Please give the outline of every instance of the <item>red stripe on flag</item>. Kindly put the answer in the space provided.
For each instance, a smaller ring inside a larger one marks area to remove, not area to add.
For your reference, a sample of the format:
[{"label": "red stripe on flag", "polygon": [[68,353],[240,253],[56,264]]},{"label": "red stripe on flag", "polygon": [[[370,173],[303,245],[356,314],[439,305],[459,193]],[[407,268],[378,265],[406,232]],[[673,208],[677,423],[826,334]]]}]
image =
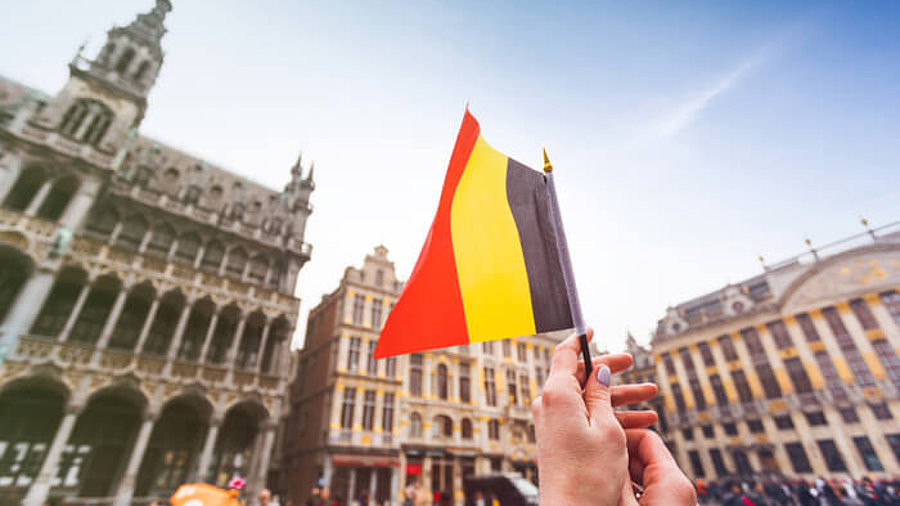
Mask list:
[{"label": "red stripe on flag", "polygon": [[451,234],[450,219],[451,206],[457,186],[480,133],[480,127],[476,119],[466,110],[451,158],[435,218],[415,266],[400,297],[388,317],[375,350],[375,359],[430,349],[468,344],[468,334],[458,279]]}]

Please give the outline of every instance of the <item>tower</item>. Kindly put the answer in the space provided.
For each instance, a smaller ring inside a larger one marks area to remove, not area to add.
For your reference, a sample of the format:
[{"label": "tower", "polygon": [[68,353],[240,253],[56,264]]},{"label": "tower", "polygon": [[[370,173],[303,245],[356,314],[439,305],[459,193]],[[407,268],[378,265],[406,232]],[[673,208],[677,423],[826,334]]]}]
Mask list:
[{"label": "tower", "polygon": [[169,0],[156,0],[156,4],[149,12],[140,14],[128,26],[116,26],[108,31],[106,43],[95,60],[83,58],[81,49],[69,65],[70,75],[68,82],[29,122],[30,126],[43,131],[42,137],[47,140],[61,138],[56,144],[85,156],[92,150],[97,153],[90,159],[101,164],[111,165],[116,155],[125,145],[129,130],[138,126],[142,120],[147,106],[147,96],[158,76],[164,57],[160,42],[166,31],[163,21],[172,8]]},{"label": "tower", "polygon": [[291,180],[285,187],[286,201],[292,216],[292,235],[299,237],[304,237],[306,222],[312,211],[312,209],[309,203],[310,197],[315,188],[315,184],[313,179],[314,167],[314,163],[311,162],[307,175],[303,178],[301,160],[302,162],[302,152],[291,170]]}]

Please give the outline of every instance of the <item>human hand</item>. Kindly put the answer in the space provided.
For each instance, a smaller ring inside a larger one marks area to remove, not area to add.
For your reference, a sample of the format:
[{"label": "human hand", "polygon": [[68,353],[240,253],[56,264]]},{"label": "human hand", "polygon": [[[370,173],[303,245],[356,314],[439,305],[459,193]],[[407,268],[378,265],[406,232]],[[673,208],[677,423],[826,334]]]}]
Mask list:
[{"label": "human hand", "polygon": [[[594,360],[595,373],[589,378],[585,378],[583,363],[578,362],[580,349],[577,335],[573,335],[558,346],[553,357],[550,373],[541,396],[532,403],[537,435],[541,501],[545,505],[577,505],[588,504],[615,505],[630,486],[624,427],[644,427],[656,422],[657,416],[651,411],[638,411],[614,412],[612,407],[651,399],[658,389],[652,384],[623,386],[610,388],[611,374],[628,368],[632,362],[630,355],[607,355]],[[588,329],[588,340],[594,333]]]},{"label": "human hand", "polygon": [[628,453],[628,467],[631,480],[643,487],[643,493],[637,500],[631,488],[623,490],[623,496],[620,504],[627,505],[654,506],[696,506],[697,499],[694,487],[678,466],[675,460],[656,432],[645,429],[625,429],[625,434]]}]

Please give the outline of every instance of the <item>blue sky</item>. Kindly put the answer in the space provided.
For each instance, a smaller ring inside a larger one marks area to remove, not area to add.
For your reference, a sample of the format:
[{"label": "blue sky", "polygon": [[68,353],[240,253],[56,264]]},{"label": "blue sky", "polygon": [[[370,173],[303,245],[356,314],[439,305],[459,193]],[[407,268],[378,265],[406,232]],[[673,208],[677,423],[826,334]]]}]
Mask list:
[{"label": "blue sky", "polygon": [[[896,29],[900,4],[888,2],[650,2],[298,1],[174,0],[164,44],[168,55],[141,131],[280,189],[299,150],[316,163],[317,188],[307,238],[316,247],[299,283],[304,312],[335,286],[346,265],[357,264],[379,242],[388,246],[402,276],[409,274],[433,215],[446,165],[466,101],[481,122],[484,136],[495,148],[537,168],[541,146],[547,146],[558,172],[557,183],[586,316],[606,346],[617,349],[628,329],[643,341],[668,306],[759,273],[758,253],[773,261],[802,251],[805,236],[820,244],[861,231],[860,215],[877,225],[897,220],[900,197],[900,33]],[[151,8],[151,0],[36,0],[16,3],[0,37],[0,73],[53,93],[65,83],[67,62],[86,37],[91,58],[102,43],[107,29]]]}]

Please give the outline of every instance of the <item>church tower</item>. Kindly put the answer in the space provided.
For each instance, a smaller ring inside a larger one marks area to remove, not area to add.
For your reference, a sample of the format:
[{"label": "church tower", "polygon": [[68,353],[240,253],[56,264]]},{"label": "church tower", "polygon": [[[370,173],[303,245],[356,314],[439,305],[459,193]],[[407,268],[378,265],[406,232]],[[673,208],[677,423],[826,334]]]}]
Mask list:
[{"label": "church tower", "polygon": [[69,66],[71,76],[63,89],[32,117],[28,125],[42,131],[41,138],[59,140],[53,144],[76,151],[85,158],[111,168],[116,157],[125,146],[130,130],[137,127],[143,119],[147,105],[147,96],[155,82],[164,59],[160,41],[166,32],[164,21],[172,7],[169,0],[156,0],[156,4],[149,12],[140,14],[129,25],[113,27],[107,34],[107,41],[95,60],[89,60],[81,55],[81,48]]}]

